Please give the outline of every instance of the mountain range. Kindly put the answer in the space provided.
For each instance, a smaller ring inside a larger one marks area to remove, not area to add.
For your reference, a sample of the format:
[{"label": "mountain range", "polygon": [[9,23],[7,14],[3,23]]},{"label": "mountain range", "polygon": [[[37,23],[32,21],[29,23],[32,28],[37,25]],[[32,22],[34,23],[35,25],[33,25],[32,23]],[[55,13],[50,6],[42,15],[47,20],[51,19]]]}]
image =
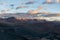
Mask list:
[{"label": "mountain range", "polygon": [[46,39],[54,40],[55,39],[60,40],[60,21],[53,21],[39,20],[35,19],[31,20],[32,19],[23,20],[19,20],[14,17],[10,17],[6,18],[0,18],[0,35],[2,36],[1,39],[5,40],[9,39],[7,40],[39,40],[43,38],[48,38]]}]

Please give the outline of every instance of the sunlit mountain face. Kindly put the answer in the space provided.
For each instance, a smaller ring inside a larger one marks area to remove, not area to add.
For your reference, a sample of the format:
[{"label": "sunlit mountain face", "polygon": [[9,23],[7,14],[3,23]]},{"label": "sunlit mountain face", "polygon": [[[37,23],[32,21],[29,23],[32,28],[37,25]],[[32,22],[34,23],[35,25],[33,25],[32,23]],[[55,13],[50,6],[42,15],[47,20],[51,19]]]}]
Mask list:
[{"label": "sunlit mountain face", "polygon": [[30,19],[42,19],[51,20],[52,18],[53,22],[55,20],[56,22],[56,18],[58,20],[60,20],[60,0],[42,0],[44,1],[40,0],[17,0],[19,1],[15,0],[0,0],[0,18],[5,18],[12,17],[19,18],[23,18],[27,19],[25,18]]}]

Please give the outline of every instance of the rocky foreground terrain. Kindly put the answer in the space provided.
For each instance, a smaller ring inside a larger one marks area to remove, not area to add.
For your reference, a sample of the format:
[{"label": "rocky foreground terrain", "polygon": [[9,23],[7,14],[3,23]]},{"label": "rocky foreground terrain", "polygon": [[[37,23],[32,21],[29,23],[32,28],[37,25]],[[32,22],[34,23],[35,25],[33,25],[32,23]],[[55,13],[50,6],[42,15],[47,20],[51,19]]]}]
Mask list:
[{"label": "rocky foreground terrain", "polygon": [[0,40],[60,40],[60,22],[58,21],[49,21],[43,20],[39,20],[33,19],[35,20],[28,19],[30,20],[17,20],[16,18],[12,17],[4,19],[0,18]]}]

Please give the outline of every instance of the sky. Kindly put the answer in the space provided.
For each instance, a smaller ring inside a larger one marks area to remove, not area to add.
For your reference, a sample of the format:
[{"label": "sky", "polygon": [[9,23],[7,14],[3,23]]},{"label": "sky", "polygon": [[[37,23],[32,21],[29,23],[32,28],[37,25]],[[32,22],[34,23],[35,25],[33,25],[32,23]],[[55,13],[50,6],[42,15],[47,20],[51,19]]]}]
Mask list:
[{"label": "sky", "polygon": [[[60,13],[60,3],[56,4],[58,3],[48,4],[50,3],[44,4],[43,3],[47,0],[0,0],[0,13],[26,13],[30,10],[35,10],[39,9],[40,6],[43,8],[38,11],[41,12],[45,12],[56,13]],[[55,0],[51,1],[54,2],[55,2]]]}]

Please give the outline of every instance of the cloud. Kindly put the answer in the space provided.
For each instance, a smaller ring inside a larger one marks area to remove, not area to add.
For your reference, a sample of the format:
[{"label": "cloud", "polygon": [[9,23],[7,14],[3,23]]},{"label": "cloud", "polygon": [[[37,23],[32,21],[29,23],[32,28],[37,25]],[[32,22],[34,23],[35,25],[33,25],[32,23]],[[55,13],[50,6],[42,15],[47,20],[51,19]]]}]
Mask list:
[{"label": "cloud", "polygon": [[44,6],[38,6],[37,10],[41,10],[43,7]]},{"label": "cloud", "polygon": [[31,14],[35,14],[40,13],[36,10],[29,10],[27,13]]},{"label": "cloud", "polygon": [[28,3],[24,3],[27,4],[33,4],[35,2],[26,2]]},{"label": "cloud", "polygon": [[12,6],[14,6],[14,4],[9,5]]},{"label": "cloud", "polygon": [[45,0],[47,1],[43,2],[43,4],[51,4],[56,3],[51,1],[53,0]]},{"label": "cloud", "polygon": [[50,13],[46,11],[44,12],[42,13],[44,14],[48,14]]},{"label": "cloud", "polygon": [[56,3],[60,3],[60,0],[56,0]]},{"label": "cloud", "polygon": [[28,8],[28,6],[17,6],[16,9],[24,8]]},{"label": "cloud", "polygon": [[50,0],[46,0],[47,3],[48,1],[48,3],[52,1]]},{"label": "cloud", "polygon": [[6,13],[6,10],[1,10],[1,13]]},{"label": "cloud", "polygon": [[14,9],[15,4],[14,6],[14,4],[10,4],[12,10],[13,9]]},{"label": "cloud", "polygon": [[40,12],[39,11],[43,8],[42,6],[38,6],[36,10],[30,10],[26,13],[32,14],[36,14]]},{"label": "cloud", "polygon": [[46,1],[42,3],[44,4],[49,4],[60,3],[60,0],[55,0],[55,2],[52,2],[52,0],[46,0]]},{"label": "cloud", "polygon": [[35,1],[33,0],[31,0],[25,3],[26,4],[34,4]]},{"label": "cloud", "polygon": [[55,17],[60,16],[60,14],[50,14],[46,15],[46,17]]},{"label": "cloud", "polygon": [[43,2],[43,4],[54,4],[54,2]]},{"label": "cloud", "polygon": [[8,11],[10,11],[10,9],[5,10]]},{"label": "cloud", "polygon": [[2,15],[3,14],[8,12],[12,10],[8,9],[4,9],[6,10],[1,10]]},{"label": "cloud", "polygon": [[5,2],[1,2],[0,5],[5,5]]}]

